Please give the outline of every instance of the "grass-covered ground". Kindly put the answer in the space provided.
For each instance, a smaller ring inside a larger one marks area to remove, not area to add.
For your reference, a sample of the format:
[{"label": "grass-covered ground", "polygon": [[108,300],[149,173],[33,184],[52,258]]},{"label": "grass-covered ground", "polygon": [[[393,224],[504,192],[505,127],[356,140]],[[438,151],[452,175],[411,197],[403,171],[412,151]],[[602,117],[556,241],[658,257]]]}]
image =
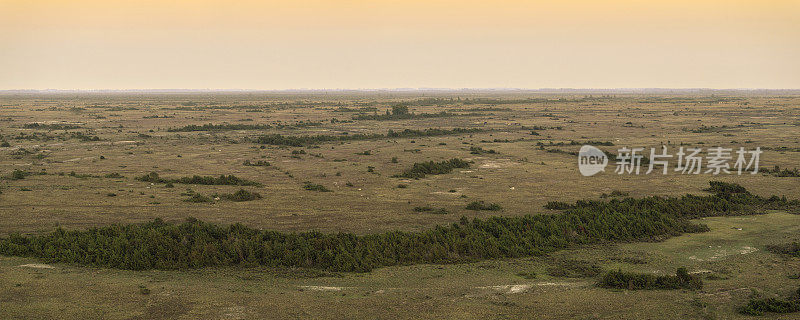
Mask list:
[{"label": "grass-covered ground", "polygon": [[[44,236],[59,227],[70,231],[160,220],[177,224],[190,217],[222,226],[240,223],[248,228],[286,233],[316,230],[330,235],[345,231],[360,236],[397,231],[420,233],[466,219],[561,214],[561,210],[545,209],[546,203],[703,194],[710,179],[736,183],[758,196],[785,195],[792,201],[800,192],[800,178],[788,173],[800,166],[800,97],[790,93],[771,96],[742,92],[613,95],[473,92],[393,93],[309,94],[4,94],[0,97],[0,235]],[[800,284],[799,258],[769,251],[766,247],[799,241],[800,215],[773,210],[770,214],[696,219],[690,222],[707,225],[711,231],[648,239],[644,242],[596,242],[539,255],[510,258],[502,255],[472,263],[399,265],[378,263],[370,272],[353,273],[321,268],[233,266],[172,270],[129,271],[47,261],[35,258],[0,256],[0,318],[232,319],[281,318],[598,318],[723,319],[745,317],[735,311],[753,298],[789,298]],[[589,178],[579,175],[575,153],[586,142],[613,153],[620,147],[689,147],[762,147],[761,168],[782,169],[753,175],[616,175],[612,163],[605,172]],[[596,287],[597,281],[609,270],[672,276],[680,266],[704,280],[700,290],[615,290]],[[406,106],[414,116],[379,116],[399,105]],[[452,158],[469,162],[442,170],[437,165]],[[136,180],[155,171],[162,180]],[[402,176],[416,164],[420,173]],[[493,210],[472,210],[482,203]]]},{"label": "grass-covered ground", "polygon": [[[47,319],[52,317],[78,319],[89,318],[125,319],[134,318],[159,319],[185,318],[241,319],[276,318],[416,318],[422,314],[432,318],[640,318],[663,319],[687,318],[710,319],[752,318],[735,313],[735,308],[747,302],[751,296],[785,296],[800,285],[800,280],[788,278],[800,268],[800,260],[782,257],[764,250],[767,245],[798,239],[800,232],[800,215],[774,212],[765,215],[707,218],[700,220],[711,228],[709,232],[679,236],[662,242],[595,246],[557,252],[548,256],[450,265],[421,265],[380,268],[368,273],[327,273],[309,270],[243,268],[210,268],[185,271],[129,271],[80,267],[58,264],[45,268],[25,265],[41,263],[35,259],[1,257],[0,262],[0,293],[3,318]],[[577,260],[596,264],[605,270],[620,269],[657,274],[672,274],[680,265],[703,278],[704,286],[702,290],[647,290],[635,291],[602,289],[596,286],[598,277],[580,278],[555,277],[548,274],[548,267],[562,265],[564,260]]]}]

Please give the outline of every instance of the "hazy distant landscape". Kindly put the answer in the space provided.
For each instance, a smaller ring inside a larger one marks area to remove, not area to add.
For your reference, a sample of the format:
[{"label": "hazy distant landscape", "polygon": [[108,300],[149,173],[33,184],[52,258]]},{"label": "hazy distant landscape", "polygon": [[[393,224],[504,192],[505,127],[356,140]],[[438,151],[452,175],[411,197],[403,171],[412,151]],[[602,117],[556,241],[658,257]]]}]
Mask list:
[{"label": "hazy distant landscape", "polygon": [[[700,90],[648,89],[602,90],[471,90],[193,91],[5,91],[0,94],[0,277],[0,318],[227,319],[288,318],[416,318],[421,311],[429,318],[746,318],[798,311],[800,216],[798,157],[800,150],[800,92],[789,90]],[[616,174],[612,162],[605,171],[587,178],[578,171],[578,150],[589,144],[615,156],[621,147],[663,148],[741,148],[763,150],[758,174]]]}]

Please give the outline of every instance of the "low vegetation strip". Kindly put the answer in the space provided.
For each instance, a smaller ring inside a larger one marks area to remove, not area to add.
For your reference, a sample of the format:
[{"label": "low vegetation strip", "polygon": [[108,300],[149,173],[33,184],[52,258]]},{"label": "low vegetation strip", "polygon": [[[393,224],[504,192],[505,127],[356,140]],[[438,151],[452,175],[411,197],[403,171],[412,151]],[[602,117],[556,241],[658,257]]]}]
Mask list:
[{"label": "low vegetation strip", "polygon": [[76,263],[95,266],[138,270],[151,269],[176,269],[234,265],[253,266],[259,265],[315,268],[333,271],[368,271],[376,267],[422,263],[449,263],[536,255],[576,245],[606,242],[657,240],[686,233],[708,231],[707,226],[688,221],[693,217],[749,214],[762,207],[783,208],[800,204],[797,200],[790,201],[779,197],[763,198],[746,192],[739,193],[720,193],[704,196],[687,195],[679,198],[656,198],[586,202],[556,214],[512,217],[492,217],[484,220],[462,217],[459,222],[419,232],[405,232],[397,231],[367,235],[344,233],[327,234],[318,232],[287,233],[254,229],[238,224],[222,226],[191,219],[179,224],[166,223],[158,219],[146,224],[114,225],[82,231],[70,231],[59,228],[49,234],[28,236],[14,235],[0,239],[0,255],[37,257],[50,262]]},{"label": "low vegetation strip", "polygon": [[446,174],[452,172],[453,169],[458,168],[469,168],[470,162],[462,159],[454,158],[453,159],[437,162],[431,161],[419,163],[414,163],[412,167],[393,177],[406,178],[411,178],[415,179],[422,178],[428,175]]},{"label": "low vegetation strip", "polygon": [[800,287],[787,299],[773,298],[753,298],[745,305],[737,308],[737,312],[743,314],[756,316],[763,315],[766,313],[791,313],[800,312]]},{"label": "low vegetation strip", "polygon": [[210,185],[226,185],[249,186],[261,186],[261,184],[257,182],[244,179],[237,177],[234,175],[220,175],[219,177],[209,176],[203,176],[195,175],[190,177],[172,178],[162,178],[157,172],[150,172],[150,173],[136,178],[136,180],[154,183],[174,183],[187,184]]},{"label": "low vegetation strip", "polygon": [[385,134],[353,134],[331,135],[304,135],[290,136],[279,134],[271,134],[259,136],[251,141],[261,144],[293,146],[299,147],[328,142],[339,142],[361,140],[373,140],[389,138],[404,138],[451,135],[474,133],[485,132],[489,130],[478,128],[468,128],[438,129],[430,128],[432,129],[418,130],[406,129],[402,131],[396,131],[390,130]]}]

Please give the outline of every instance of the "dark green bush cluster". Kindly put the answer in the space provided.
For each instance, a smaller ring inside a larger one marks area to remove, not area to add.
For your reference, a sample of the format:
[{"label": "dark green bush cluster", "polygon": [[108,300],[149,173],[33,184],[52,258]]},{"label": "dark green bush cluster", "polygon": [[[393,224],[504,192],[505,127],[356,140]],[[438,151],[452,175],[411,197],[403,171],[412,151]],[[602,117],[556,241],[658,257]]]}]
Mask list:
[{"label": "dark green bush cluster", "polygon": [[257,200],[262,198],[261,194],[256,192],[252,192],[242,189],[241,189],[231,194],[220,194],[214,196],[226,200],[239,202]]},{"label": "dark green bush cluster", "polygon": [[475,115],[482,115],[477,113],[473,114],[464,114],[452,113],[443,111],[438,113],[421,113],[417,114],[413,113],[399,113],[373,114],[365,114],[353,116],[353,120],[376,120],[380,121],[393,120],[421,119],[434,118],[449,117]]},{"label": "dark green bush cluster", "polygon": [[446,214],[450,213],[444,208],[441,208],[435,209],[431,207],[425,206],[419,206],[414,208],[415,213],[416,212],[426,212],[434,214]]},{"label": "dark green bush cluster", "polygon": [[213,202],[213,201],[210,197],[202,195],[198,193],[191,193],[189,198],[182,200],[186,202],[197,203],[206,203]]},{"label": "dark green bush cluster", "polygon": [[754,298],[749,301],[747,305],[741,306],[737,309],[738,313],[749,315],[762,315],[769,312],[774,313],[792,313],[800,311],[800,289],[799,287],[791,298],[785,300],[777,298],[766,298],[758,299]]},{"label": "dark green bush cluster", "polygon": [[7,178],[7,179],[12,180],[21,180],[28,176],[33,175],[30,172],[17,169],[15,169]]},{"label": "dark green bush cluster", "polygon": [[249,160],[245,160],[243,163],[244,166],[271,166],[271,163],[263,160],[259,160],[254,162],[252,162]]},{"label": "dark green bush cluster", "polygon": [[797,168],[791,169],[787,169],[789,168],[782,169],[778,166],[774,166],[774,168],[772,169],[766,169],[764,172],[767,174],[777,177],[800,177],[800,172]]},{"label": "dark green bush cluster", "polygon": [[474,146],[470,147],[470,154],[478,154],[476,155],[483,154],[496,154],[499,153],[492,149],[486,150],[485,150],[481,147],[477,147]]},{"label": "dark green bush cluster", "polygon": [[429,174],[433,175],[450,173],[455,168],[469,168],[471,162],[456,158],[453,159],[437,162],[432,161],[419,163],[415,163],[412,167],[393,177],[408,178],[413,178],[415,179],[422,178]]},{"label": "dark green bush cluster", "polygon": [[798,257],[800,257],[800,242],[793,242],[777,245],[768,245],[767,250],[773,253],[780,254],[788,255]]},{"label": "dark green bush cluster", "polygon": [[260,183],[244,179],[239,178],[233,175],[220,175],[219,177],[195,175],[191,177],[183,177],[175,179],[170,179],[162,178],[157,172],[150,172],[150,173],[136,178],[136,180],[154,183],[173,183],[188,184],[211,185],[228,185],[251,186],[260,186]]},{"label": "dark green bush cluster", "polygon": [[323,192],[331,192],[331,190],[324,186],[319,184],[315,184],[310,182],[305,182],[304,186],[303,187],[305,190]]},{"label": "dark green bush cluster", "polygon": [[338,142],[360,140],[372,140],[390,138],[408,138],[413,137],[436,136],[450,135],[472,133],[487,131],[483,129],[459,128],[455,128],[451,130],[445,129],[433,129],[417,130],[407,129],[397,132],[390,130],[385,134],[354,134],[332,135],[310,135],[288,136],[277,134],[271,134],[260,136],[254,139],[254,142],[261,144],[277,145],[294,146],[298,147],[327,142]]},{"label": "dark green bush cluster", "polygon": [[70,138],[78,139],[79,140],[83,142],[88,142],[101,141],[102,139],[97,136],[85,134],[80,132],[71,132],[70,134]]},{"label": "dark green bush cluster", "polygon": [[447,263],[499,258],[510,258],[536,255],[576,245],[609,242],[654,240],[689,232],[707,232],[707,226],[692,223],[688,217],[751,214],[755,205],[771,204],[776,207],[793,203],[774,196],[771,201],[746,194],[729,195],[716,194],[705,196],[686,196],[679,198],[651,198],[584,202],[558,214],[511,217],[494,217],[483,220],[462,218],[460,222],[419,232],[392,232],[364,235],[313,232],[289,233],[253,229],[240,225],[220,226],[192,219],[180,224],[169,224],[158,220],[145,224],[115,225],[83,231],[67,231],[60,228],[49,234],[28,236],[13,235],[0,239],[0,254],[37,257],[50,262],[61,262],[127,269],[173,269],[236,265],[252,266],[257,265],[319,268],[334,271],[367,271],[376,267],[420,263]]},{"label": "dark green bush cluster", "polygon": [[478,211],[482,210],[491,211],[498,211],[502,209],[503,208],[499,205],[495,203],[488,203],[488,204],[483,201],[473,201],[466,206],[466,209],[470,210],[474,210]]},{"label": "dark green bush cluster", "polygon": [[628,192],[624,192],[619,190],[611,190],[613,191],[607,194],[606,193],[602,193],[600,197],[603,198],[625,197],[626,197],[630,194]]},{"label": "dark green bush cluster", "polygon": [[71,124],[57,124],[32,123],[23,124],[23,128],[30,129],[35,129],[58,130],[63,130],[78,129],[83,128],[79,125]]},{"label": "dark green bush cluster", "polygon": [[187,125],[183,127],[173,128],[168,128],[167,131],[170,132],[182,132],[205,131],[218,131],[241,130],[264,130],[273,128],[271,125],[259,124],[230,124],[226,123],[222,124],[215,124],[207,123],[209,124],[197,125]]},{"label": "dark green bush cluster", "polygon": [[631,290],[654,289],[683,289],[696,290],[701,289],[703,285],[702,281],[699,277],[689,274],[685,268],[678,268],[675,276],[669,275],[658,276],[651,274],[628,272],[620,270],[607,272],[600,280],[599,286],[606,288],[624,289]]}]

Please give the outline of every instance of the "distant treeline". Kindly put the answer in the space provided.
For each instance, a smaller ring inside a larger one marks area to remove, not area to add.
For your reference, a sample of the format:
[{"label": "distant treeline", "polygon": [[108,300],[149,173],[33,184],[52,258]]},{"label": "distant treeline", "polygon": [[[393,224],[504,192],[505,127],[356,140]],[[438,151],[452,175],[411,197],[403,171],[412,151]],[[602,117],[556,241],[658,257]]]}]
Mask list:
[{"label": "distant treeline", "polygon": [[481,116],[484,114],[476,113],[470,113],[462,114],[443,111],[436,113],[408,113],[396,114],[392,113],[380,114],[365,114],[353,116],[353,120],[377,120],[381,121],[390,120],[401,120],[416,119],[439,118],[445,117],[468,116]]},{"label": "distant treeline", "polygon": [[83,127],[81,125],[75,124],[53,123],[55,124],[33,123],[28,123],[23,125],[23,128],[30,129],[35,129],[58,130],[62,130],[79,129]]},{"label": "distant treeline", "polygon": [[182,132],[205,131],[219,131],[242,130],[260,130],[273,129],[296,128],[302,128],[322,125],[322,122],[305,121],[301,121],[294,124],[278,124],[274,125],[264,124],[231,124],[227,123],[219,124],[211,124],[211,123],[200,125],[187,125],[183,127],[173,128],[168,128],[167,132]]},{"label": "distant treeline", "polygon": [[513,217],[493,217],[485,220],[462,217],[459,222],[420,232],[395,231],[368,235],[311,232],[287,233],[254,229],[239,224],[220,226],[192,219],[179,224],[166,223],[158,219],[146,224],[114,225],[82,231],[69,231],[59,228],[47,235],[25,236],[16,234],[0,239],[0,254],[35,257],[51,262],[76,263],[95,266],[138,270],[153,269],[176,269],[234,265],[304,267],[338,271],[368,271],[376,267],[422,263],[449,263],[537,255],[576,245],[608,242],[656,240],[685,233],[708,231],[707,226],[688,221],[692,217],[753,214],[755,208],[786,208],[800,205],[800,201],[790,201],[780,197],[763,198],[746,192],[718,193],[706,196],[687,195],[679,198],[652,197],[640,199],[580,202],[564,212],[547,215],[532,215]]},{"label": "distant treeline", "polygon": [[221,175],[217,177],[211,176],[202,176],[196,175],[189,177],[174,178],[172,179],[163,178],[156,172],[151,172],[142,176],[136,177],[136,180],[154,183],[174,183],[187,184],[210,185],[227,185],[250,186],[261,186],[260,183],[240,178],[233,175]]},{"label": "distant treeline", "polygon": [[431,129],[419,130],[406,129],[402,131],[396,131],[390,130],[385,134],[354,134],[332,135],[307,135],[289,136],[278,134],[270,134],[257,137],[253,141],[260,144],[294,146],[298,147],[327,142],[338,142],[360,140],[372,140],[390,138],[410,138],[415,137],[438,136],[461,134],[484,132],[489,130],[477,128],[436,129],[432,128]]}]

